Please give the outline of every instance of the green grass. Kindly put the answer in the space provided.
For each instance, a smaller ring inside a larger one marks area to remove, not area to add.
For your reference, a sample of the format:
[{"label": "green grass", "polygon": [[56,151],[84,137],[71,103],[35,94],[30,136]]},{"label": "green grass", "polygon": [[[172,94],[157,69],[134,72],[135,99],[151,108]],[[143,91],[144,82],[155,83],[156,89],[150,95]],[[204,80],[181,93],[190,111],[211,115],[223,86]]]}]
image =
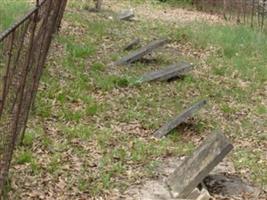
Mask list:
[{"label": "green grass", "polygon": [[[212,46],[219,49],[211,60],[212,64],[223,66],[220,68],[215,68],[217,74],[225,75],[229,75],[233,70],[237,70],[240,74],[243,80],[249,80],[256,79],[258,83],[262,83],[266,81],[267,71],[266,64],[267,56],[265,52],[267,51],[267,47],[266,34],[253,30],[244,26],[211,25],[207,24],[200,23],[196,24],[190,24],[178,29],[176,34],[176,38],[184,42],[189,41],[193,43],[197,48],[205,48]],[[227,69],[226,65],[227,66],[231,66],[231,69]]]},{"label": "green grass", "polygon": [[29,5],[27,1],[25,0],[15,0],[17,1],[9,0],[1,0],[0,3],[0,32],[4,31],[7,28],[16,21],[19,17],[23,16],[29,8]]},{"label": "green grass", "polygon": [[[49,176],[49,185],[56,186],[58,180],[64,181],[67,186],[64,190],[66,197],[70,192],[82,193],[86,199],[106,197],[114,191],[124,192],[131,185],[157,176],[157,167],[167,158],[188,155],[194,150],[195,146],[191,138],[200,139],[217,129],[222,129],[237,147],[233,154],[229,156],[235,164],[239,173],[250,169],[248,174],[257,184],[266,185],[266,161],[262,158],[266,150],[258,147],[266,137],[264,133],[266,108],[263,100],[264,84],[266,80],[266,46],[267,36],[242,26],[213,25],[203,23],[174,25],[157,21],[140,21],[132,23],[110,20],[100,14],[92,14],[82,10],[78,2],[70,1],[70,11],[65,14],[65,25],[57,37],[42,78],[35,105],[23,143],[24,147],[17,149],[14,161],[15,169],[12,169],[12,178],[21,181],[39,180]],[[160,50],[152,55],[156,60],[150,63],[135,63],[130,67],[109,67],[111,63],[127,53],[121,50],[128,40],[137,36],[141,37],[144,44],[154,39],[165,36],[171,39],[172,43],[181,45],[168,47],[168,51]],[[183,78],[169,83],[156,83],[135,84],[136,80],[144,73],[181,60],[185,60],[195,63],[195,70]],[[154,131],[188,106],[201,99],[208,99],[209,104],[191,119],[185,128],[180,127],[161,141],[150,138]],[[18,196],[29,192],[26,190],[11,191]],[[38,185],[30,188],[42,187],[42,191],[48,191],[49,187]],[[187,52],[195,52],[205,55],[198,57]],[[249,138],[250,149],[245,145]],[[252,165],[258,162],[260,167]]]}]

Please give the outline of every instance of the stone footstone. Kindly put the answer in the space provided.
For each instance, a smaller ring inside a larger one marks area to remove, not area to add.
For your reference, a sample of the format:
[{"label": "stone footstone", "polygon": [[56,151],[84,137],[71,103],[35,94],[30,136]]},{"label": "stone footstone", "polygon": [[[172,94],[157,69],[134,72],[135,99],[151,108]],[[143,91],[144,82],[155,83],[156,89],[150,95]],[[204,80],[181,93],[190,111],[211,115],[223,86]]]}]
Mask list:
[{"label": "stone footstone", "polygon": [[139,82],[159,81],[167,81],[173,78],[183,75],[193,69],[193,65],[189,63],[182,61],[184,62],[179,62],[179,63],[168,66],[163,69],[156,71],[148,73],[147,73],[141,78]]},{"label": "stone footstone", "polygon": [[137,50],[122,58],[118,61],[113,64],[116,65],[125,65],[130,64],[140,59],[145,55],[150,53],[157,48],[158,48],[162,46],[168,42],[168,40],[166,39],[159,39],[161,40],[157,40],[150,43],[144,47],[141,48]]},{"label": "stone footstone", "polygon": [[131,50],[136,46],[140,44],[140,40],[141,39],[137,38],[135,39],[128,44],[128,45],[123,48],[124,51],[130,51]]},{"label": "stone footstone", "polygon": [[122,11],[119,15],[119,19],[121,20],[125,20],[128,21],[132,19],[133,17],[134,19],[135,14],[134,16],[134,12],[133,9],[128,9],[130,10],[126,10]]},{"label": "stone footstone", "polygon": [[198,111],[199,109],[205,105],[206,105],[207,101],[206,100],[202,100],[190,107],[184,111],[179,115],[172,120],[156,131],[153,135],[153,136],[157,138],[161,138],[165,136],[171,131],[178,126],[188,118],[192,116],[194,112]]}]

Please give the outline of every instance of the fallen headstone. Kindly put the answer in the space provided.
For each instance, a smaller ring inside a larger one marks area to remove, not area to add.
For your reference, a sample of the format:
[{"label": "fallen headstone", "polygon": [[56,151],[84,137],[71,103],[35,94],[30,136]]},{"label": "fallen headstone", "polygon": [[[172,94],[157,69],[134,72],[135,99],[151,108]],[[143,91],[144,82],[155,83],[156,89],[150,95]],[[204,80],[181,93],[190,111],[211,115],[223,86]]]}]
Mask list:
[{"label": "fallen headstone", "polygon": [[[157,168],[157,178],[152,180],[147,180],[142,184],[133,185],[127,189],[123,195],[127,195],[127,200],[179,200],[195,200],[198,198],[203,198],[200,200],[213,199],[218,199],[215,197],[222,197],[220,199],[243,199],[241,198],[232,198],[236,196],[223,195],[219,195],[223,193],[218,193],[220,189],[220,185],[214,184],[219,181],[214,182],[214,178],[210,179],[205,179],[201,182],[201,186],[199,185],[195,188],[193,190],[188,197],[184,198],[174,198],[170,193],[169,187],[166,184],[166,178],[175,171],[177,167],[181,165],[187,157],[181,156],[183,157],[170,157],[165,159]],[[228,177],[233,175],[230,174],[236,174],[236,172],[232,165],[233,165],[232,161],[226,158],[221,162],[209,173],[208,177],[216,175],[225,175],[225,172],[228,172],[226,176]],[[222,184],[223,188],[225,184],[229,183],[228,179],[227,182]],[[261,195],[265,197],[267,193],[263,193]],[[254,188],[254,191],[257,191],[257,188],[250,186]],[[249,183],[243,182],[245,184],[250,185]],[[264,200],[267,198],[258,198]],[[253,199],[258,199],[256,198],[250,198]],[[230,182],[232,179],[230,177]],[[215,187],[218,189],[216,191]]]},{"label": "fallen headstone", "polygon": [[133,49],[133,48],[139,44],[140,44],[140,40],[141,39],[137,38],[135,39],[128,44],[128,45],[123,48],[124,51],[128,51]]},{"label": "fallen headstone", "polygon": [[118,61],[113,64],[118,65],[123,65],[130,64],[138,60],[144,56],[145,55],[151,52],[155,49],[160,47],[167,43],[169,41],[166,39],[159,39],[161,40],[157,40],[150,43],[144,47],[141,48],[137,50],[122,58]]},{"label": "fallen headstone", "polygon": [[171,190],[171,194],[176,198],[186,198],[203,180],[212,170],[218,163],[222,161],[225,156],[233,149],[233,145],[229,141],[222,133],[216,133],[208,137],[197,149],[193,154],[193,155],[185,159],[179,167],[168,177],[167,184]]},{"label": "fallen headstone", "polygon": [[171,131],[178,126],[188,118],[192,116],[193,113],[197,111],[204,106],[207,102],[206,100],[201,100],[201,101],[195,104],[189,108],[187,109],[179,115],[169,122],[155,132],[153,136],[157,138],[161,138],[165,136]]},{"label": "fallen headstone", "polygon": [[132,19],[133,17],[134,19],[135,14],[134,16],[134,12],[133,9],[128,9],[130,10],[126,10],[122,11],[119,15],[119,19],[121,20],[125,20],[128,21]]},{"label": "fallen headstone", "polygon": [[181,63],[174,64],[167,67],[163,69],[145,74],[140,80],[140,82],[158,81],[166,81],[176,77],[178,77],[188,72],[193,69],[193,65],[189,63],[185,62],[179,62]]}]

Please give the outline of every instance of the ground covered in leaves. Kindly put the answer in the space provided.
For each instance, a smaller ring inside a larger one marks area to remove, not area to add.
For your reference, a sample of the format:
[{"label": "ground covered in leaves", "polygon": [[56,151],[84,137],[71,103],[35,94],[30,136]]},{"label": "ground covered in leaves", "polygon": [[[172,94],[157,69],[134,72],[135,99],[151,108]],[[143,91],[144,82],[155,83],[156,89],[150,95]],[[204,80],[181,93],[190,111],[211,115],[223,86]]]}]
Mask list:
[{"label": "ground covered in leaves", "polygon": [[[110,1],[105,4],[104,11],[97,13],[88,12],[85,5],[79,1],[71,0],[68,6],[62,26],[60,34],[55,38],[23,143],[17,150],[13,160],[7,197],[13,199],[128,199],[124,194],[128,187],[157,177],[157,168],[166,158],[189,155],[199,143],[211,132],[220,129],[232,140],[235,148],[229,158],[234,162],[237,173],[242,177],[250,180],[259,187],[266,188],[267,182],[267,135],[264,131],[266,124],[266,88],[267,36],[246,27],[227,25],[216,17],[192,11],[188,11],[158,3],[131,1]],[[129,42],[136,37],[140,37],[143,45],[157,38],[168,37],[170,43],[140,62],[135,63],[129,67],[121,66],[115,67],[109,64],[126,54],[122,49]],[[193,72],[181,79],[166,83],[155,83],[136,84],[136,80],[144,73],[183,60],[196,64]],[[200,99],[207,99],[209,104],[190,120],[167,137],[161,140],[152,139],[153,132],[184,109]],[[117,21],[116,15],[118,11],[129,7],[136,8],[137,20],[132,22]],[[188,19],[188,12],[192,13]]]}]

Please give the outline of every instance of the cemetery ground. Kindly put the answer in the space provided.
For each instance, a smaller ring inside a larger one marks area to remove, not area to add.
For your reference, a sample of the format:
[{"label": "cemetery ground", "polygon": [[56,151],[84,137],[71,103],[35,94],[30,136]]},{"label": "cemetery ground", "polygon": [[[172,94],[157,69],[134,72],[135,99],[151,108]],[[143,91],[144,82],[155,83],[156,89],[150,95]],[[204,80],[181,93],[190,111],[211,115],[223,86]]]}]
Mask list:
[{"label": "cemetery ground", "polygon": [[[80,1],[69,1],[60,33],[55,39],[43,76],[38,95],[28,125],[23,144],[17,148],[13,161],[6,195],[11,199],[111,199],[128,198],[123,194],[131,185],[139,185],[150,179],[157,178],[157,169],[166,159],[190,155],[206,136],[219,128],[232,142],[235,148],[227,158],[234,164],[236,174],[261,188],[267,188],[267,148],[266,115],[267,35],[243,26],[236,26],[225,22],[214,16],[171,6],[167,4],[136,1],[107,1],[100,13],[88,12]],[[140,61],[127,66],[110,65],[129,53],[122,49],[135,38],[140,38],[142,46],[159,38],[168,38],[170,42]],[[180,61],[186,61],[194,64],[194,69],[185,76],[170,82],[152,82],[139,84],[136,80],[146,73]],[[168,121],[194,103],[207,98],[208,104],[191,118],[181,125],[164,139],[155,139],[152,134]],[[118,20],[116,16],[119,11],[130,7],[135,9],[137,19],[131,22]]]}]

